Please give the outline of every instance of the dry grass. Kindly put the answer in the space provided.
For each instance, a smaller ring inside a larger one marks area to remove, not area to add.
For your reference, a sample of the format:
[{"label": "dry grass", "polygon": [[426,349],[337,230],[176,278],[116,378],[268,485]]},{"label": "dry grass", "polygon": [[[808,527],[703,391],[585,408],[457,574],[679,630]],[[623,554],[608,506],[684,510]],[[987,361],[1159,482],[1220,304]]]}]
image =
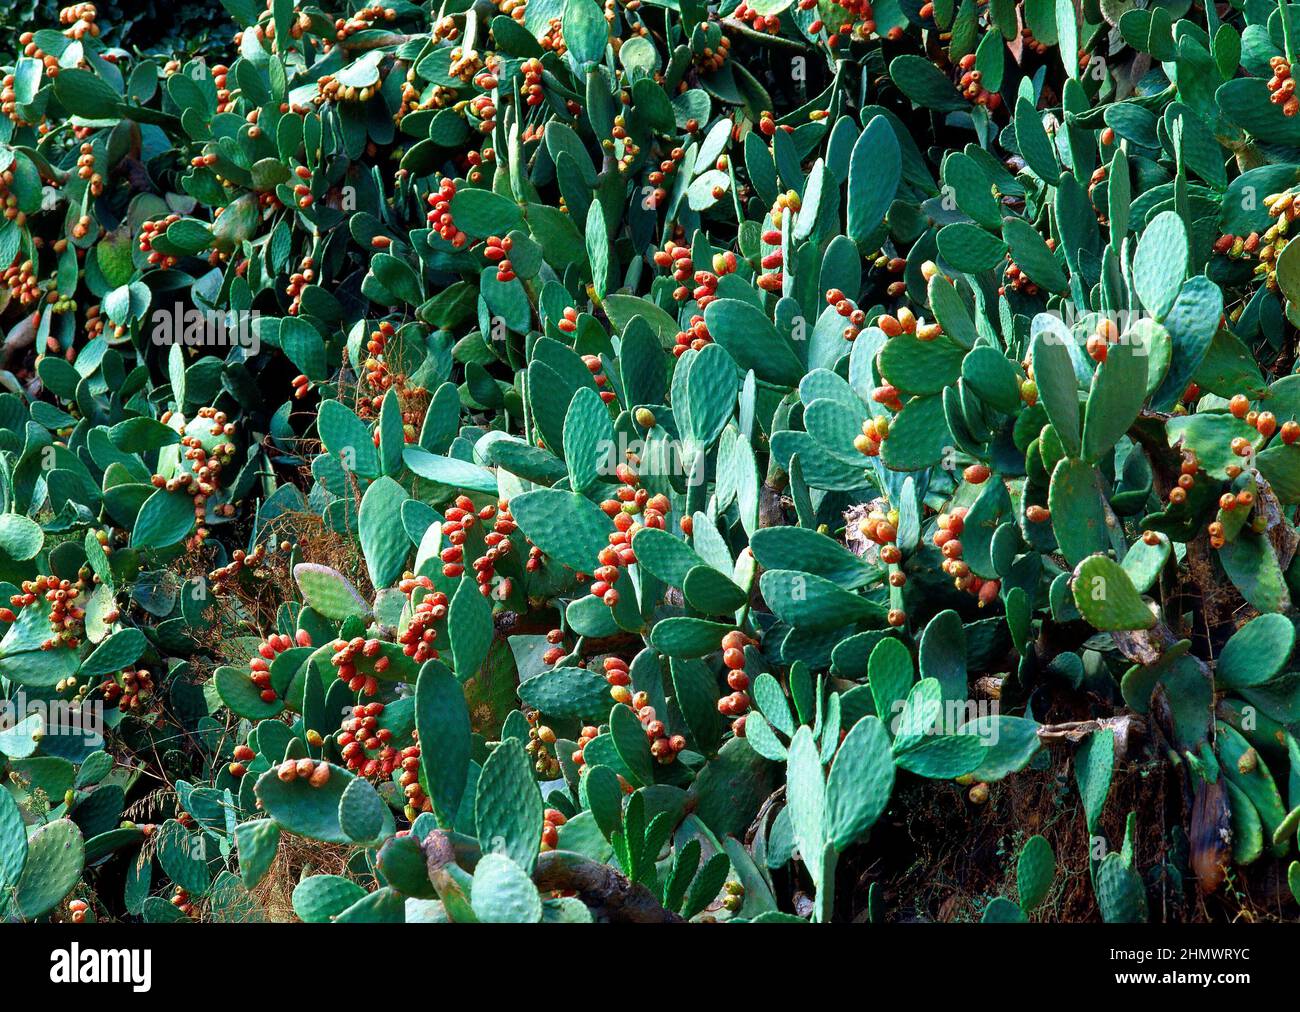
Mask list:
[{"label": "dry grass", "polygon": [[[1066,751],[1053,752],[1050,769],[1028,769],[991,786],[988,801],[980,807],[969,802],[964,788],[949,782],[913,781],[891,803],[892,819],[875,830],[870,851],[877,858],[870,867],[859,869],[856,893],[865,908],[865,886],[873,880],[884,889],[888,919],[958,922],[978,921],[990,899],[1000,896],[1016,901],[1016,864],[1019,851],[1032,835],[1044,835],[1056,854],[1057,872],[1051,891],[1032,919],[1055,923],[1097,921],[1099,916],[1089,874],[1090,839]],[[1170,798],[1165,766],[1129,762],[1117,768],[1099,833],[1116,849],[1123,842],[1127,812],[1138,811],[1137,859],[1143,869],[1172,860],[1166,808],[1182,804],[1177,797]],[[1162,919],[1190,919],[1182,907],[1185,890],[1170,882],[1165,889],[1152,891],[1164,910],[1151,912]]]},{"label": "dry grass", "polygon": [[265,877],[250,891],[251,898],[270,921],[278,923],[298,921],[292,905],[292,892],[305,874],[322,874],[347,875],[350,859],[357,853],[357,849],[346,845],[324,843],[285,833],[281,835],[276,857]]}]

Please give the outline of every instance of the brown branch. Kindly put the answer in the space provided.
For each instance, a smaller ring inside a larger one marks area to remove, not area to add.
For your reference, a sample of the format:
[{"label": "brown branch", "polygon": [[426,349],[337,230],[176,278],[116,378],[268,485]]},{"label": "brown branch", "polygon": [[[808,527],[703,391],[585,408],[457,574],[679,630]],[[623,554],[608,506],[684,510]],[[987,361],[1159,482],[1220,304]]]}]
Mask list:
[{"label": "brown branch", "polygon": [[[664,908],[644,885],[630,881],[614,868],[569,851],[548,851],[540,854],[533,873],[534,883],[540,891],[575,893],[599,920],[616,923],[682,923],[684,918]],[[472,872],[481,854],[476,842],[469,838],[441,830],[432,830],[421,842],[430,880],[445,903],[468,905],[468,898],[449,870],[453,865],[465,872]]]},{"label": "brown branch", "polygon": [[614,868],[572,852],[556,850],[540,853],[533,875],[534,883],[543,891],[574,892],[599,920],[616,923],[683,923],[683,917],[664,908],[644,885],[630,881]]},{"label": "brown branch", "polygon": [[743,37],[759,45],[771,46],[775,48],[800,49],[804,48],[801,41],[754,30],[751,26],[735,18],[723,18],[721,22],[722,27]]},{"label": "brown branch", "polygon": [[751,847],[760,829],[772,810],[779,804],[784,804],[786,785],[782,784],[763,801],[758,811],[744,835],[743,842],[747,848]]},{"label": "brown branch", "polygon": [[1225,879],[1227,867],[1231,864],[1231,815],[1222,775],[1214,783],[1199,782],[1195,791],[1191,818],[1189,863],[1196,876],[1199,888],[1206,895],[1214,892]]},{"label": "brown branch", "polygon": [[33,345],[36,340],[38,315],[34,314],[25,314],[21,320],[12,328],[4,338],[0,356],[7,367],[22,352]]},{"label": "brown branch", "polygon": [[783,500],[781,491],[775,486],[770,478],[760,486],[759,493],[758,516],[758,527],[763,528],[786,525]]},{"label": "brown branch", "polygon": [[369,35],[347,40],[337,43],[340,48],[349,53],[362,52],[392,46],[396,47],[414,40],[425,40],[427,35],[416,35],[402,34],[384,31],[380,34]]},{"label": "brown branch", "polygon": [[1038,739],[1045,743],[1067,742],[1075,744],[1094,732],[1110,728],[1114,734],[1114,751],[1116,760],[1123,759],[1130,753],[1130,739],[1142,736],[1146,730],[1145,722],[1136,714],[1126,713],[1112,717],[1040,726],[1037,731]]}]

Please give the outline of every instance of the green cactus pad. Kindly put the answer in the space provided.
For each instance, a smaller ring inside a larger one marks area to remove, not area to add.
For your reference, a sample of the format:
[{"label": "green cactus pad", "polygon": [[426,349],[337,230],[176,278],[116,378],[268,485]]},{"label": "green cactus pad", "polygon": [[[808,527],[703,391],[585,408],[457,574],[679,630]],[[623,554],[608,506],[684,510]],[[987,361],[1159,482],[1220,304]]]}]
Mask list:
[{"label": "green cactus pad", "polygon": [[351,616],[366,616],[370,609],[349,581],[334,569],[318,564],[301,563],[294,567],[294,577],[307,603],[317,612],[327,618],[340,621]]},{"label": "green cactus pad", "polygon": [[[767,315],[745,301],[724,298],[711,301],[705,311],[705,321],[715,341],[742,370],[753,370],[758,378],[780,386],[796,387],[804,373],[804,368],[791,345],[776,329]],[[691,416],[696,418],[695,395],[692,387]],[[714,387],[706,396],[716,398],[718,388]],[[701,445],[708,445],[709,441],[701,440]],[[699,394],[706,395],[702,386]]]},{"label": "green cactus pad", "polygon": [[585,668],[569,667],[559,667],[542,672],[519,685],[520,700],[550,716],[588,719],[607,713],[610,700],[609,687],[602,676]]},{"label": "green cactus pad", "polygon": [[1062,553],[1071,565],[1077,565],[1090,555],[1106,551],[1110,545],[1105,504],[1101,494],[1099,473],[1094,466],[1081,459],[1065,458],[1058,463],[1052,473],[1049,497],[1052,529]]},{"label": "green cactus pad", "polygon": [[158,830],[155,841],[155,853],[163,869],[174,883],[196,897],[205,893],[211,884],[211,875],[207,862],[208,841],[202,832],[193,832],[174,820],[168,820]]},{"label": "green cactus pad", "polygon": [[941,460],[952,439],[948,429],[941,396],[913,397],[894,418],[888,438],[881,445],[881,460],[892,469],[902,471],[915,471],[931,466]]},{"label": "green cactus pad", "polygon": [[306,877],[295,886],[292,896],[293,910],[302,921],[309,923],[329,923],[351,905],[366,896],[366,890],[357,883],[338,875],[323,874]]},{"label": "green cactus pad", "polygon": [[860,404],[847,406],[840,401],[827,398],[816,398],[806,405],[804,412],[804,423],[808,432],[825,452],[848,468],[861,467],[865,461],[854,445],[854,441],[861,433],[867,414]]},{"label": "green cactus pad", "polygon": [[999,781],[1024,769],[1042,748],[1038,735],[1039,724],[1033,719],[999,713],[979,715],[957,728],[959,735],[977,737],[983,746],[979,765],[969,772],[974,779],[985,782]]},{"label": "green cactus pad", "polygon": [[939,613],[929,622],[920,637],[918,647],[920,678],[938,681],[944,699],[967,699],[968,692],[966,682],[967,663],[965,634],[960,617],[956,611],[950,609]]},{"label": "green cactus pad", "polygon": [[543,910],[541,898],[526,870],[504,854],[488,853],[479,862],[474,872],[471,899],[475,915],[482,923],[536,923],[542,920]]},{"label": "green cactus pad", "polygon": [[1055,254],[1047,245],[1045,241],[1029,223],[1019,218],[1007,217],[1003,223],[1003,238],[1009,249],[1012,258],[1034,283],[1052,292],[1061,292],[1067,289],[1067,281]]},{"label": "green cactus pad", "polygon": [[380,589],[392,586],[402,574],[411,548],[410,541],[398,519],[402,503],[408,499],[406,491],[392,478],[385,476],[371,483],[361,500],[358,518],[358,535],[373,587]]},{"label": "green cactus pad", "polygon": [[1114,768],[1114,732],[1107,728],[1092,733],[1081,744],[1075,762],[1075,775],[1084,809],[1086,825],[1090,833],[1095,832],[1108,796]]},{"label": "green cactus pad", "polygon": [[614,445],[614,429],[608,410],[598,394],[590,387],[583,387],[575,392],[569,404],[564,423],[564,443],[570,488],[576,492],[583,492],[597,480],[603,468],[612,470],[611,463]]},{"label": "green cactus pad", "polygon": [[78,674],[88,677],[119,671],[137,662],[147,647],[147,641],[143,633],[136,629],[125,629],[111,635],[100,643],[82,663]]},{"label": "green cactus pad", "polygon": [[17,803],[8,791],[0,792],[0,890],[6,891],[18,882],[27,859],[27,839],[26,830]]},{"label": "green cactus pad", "polygon": [[945,261],[958,270],[969,273],[976,273],[994,268],[1006,257],[1007,246],[1001,239],[975,224],[966,222],[956,222],[944,226],[937,235],[938,251]]},{"label": "green cactus pad", "polygon": [[350,771],[327,763],[330,767],[330,777],[322,787],[311,787],[303,777],[286,783],[279,780],[274,769],[266,773],[256,781],[255,792],[264,809],[285,831],[329,843],[349,843],[351,839],[339,824],[339,803],[344,792],[354,778]]},{"label": "green cactus pad", "polygon": [[195,523],[193,499],[180,491],[172,492],[159,488],[142,505],[132,527],[131,546],[137,549],[164,549],[180,543],[193,531]]},{"label": "green cactus pad", "polygon": [[670,663],[672,684],[677,706],[681,711],[698,749],[708,752],[716,750],[721,733],[721,728],[717,708],[717,702],[720,694],[717,680],[711,669],[699,660],[672,656]]},{"label": "green cactus pad", "polygon": [[[415,690],[416,729],[422,743],[421,756],[422,781],[426,786],[437,816],[444,826],[451,824],[465,791],[470,764],[470,716],[464,693],[454,675],[440,662],[431,659],[421,667]],[[429,743],[436,743],[436,747],[424,747]]]},{"label": "green cactus pad", "polygon": [[543,824],[543,803],[527,755],[518,739],[510,738],[500,744],[486,760],[479,775],[474,804],[476,826],[480,839],[488,841],[491,852],[509,857],[527,872],[531,870],[536,857]]},{"label": "green cactus pad", "polygon": [[26,861],[14,887],[14,910],[22,918],[33,919],[49,914],[77,884],[84,866],[85,846],[81,831],[77,825],[68,819],[58,819],[38,827],[27,840]]},{"label": "green cactus pad", "polygon": [[918,339],[915,335],[903,333],[887,341],[877,358],[878,369],[885,380],[905,393],[924,395],[938,394],[946,387],[954,383],[963,374],[965,351],[954,342],[943,336],[927,341]]},{"label": "green cactus pad", "polygon": [[621,827],[623,794],[615,772],[605,765],[589,765],[582,779],[580,801],[592,814],[602,834],[607,840]]},{"label": "green cactus pad", "polygon": [[413,835],[389,837],[380,850],[376,859],[380,874],[388,885],[406,897],[421,899],[436,899],[438,895],[429,878],[427,860],[418,840]]},{"label": "green cactus pad", "polygon": [[1227,480],[1226,468],[1231,465],[1241,466],[1246,462],[1231,451],[1231,442],[1237,438],[1247,439],[1256,450],[1262,442],[1257,430],[1228,413],[1212,414],[1199,413],[1192,415],[1171,418],[1165,428],[1170,447],[1179,445],[1195,454],[1200,466],[1211,478]]},{"label": "green cactus pad", "polygon": [[233,713],[251,720],[260,720],[270,718],[281,712],[285,706],[282,698],[269,702],[261,699],[261,690],[251,681],[249,669],[223,665],[215,671],[213,679],[216,690],[221,700]]},{"label": "green cactus pad", "polygon": [[24,759],[33,755],[37,750],[44,735],[44,717],[38,713],[33,713],[11,727],[0,730],[0,755],[16,759]]},{"label": "green cactus pad", "polygon": [[1287,817],[1276,828],[1273,835],[1273,842],[1275,846],[1286,846],[1288,850],[1291,838],[1297,836],[1297,832],[1300,827],[1300,804],[1288,811]]},{"label": "green cactus pad", "polygon": [[1215,665],[1215,681],[1232,688],[1249,688],[1264,684],[1274,677],[1288,662],[1295,644],[1296,632],[1293,622],[1281,614],[1263,614],[1255,617],[1236,631],[1224,646]]},{"label": "green cactus pad", "polygon": [[339,800],[338,817],[340,827],[350,839],[359,843],[366,843],[381,838],[387,822],[391,827],[391,813],[369,781],[358,778],[347,785]]},{"label": "green cactus pad", "polygon": [[1189,259],[1187,230],[1180,215],[1174,211],[1163,211],[1148,222],[1134,256],[1133,267],[1133,286],[1142,303],[1156,319],[1163,319],[1172,308],[1187,274]]},{"label": "green cactus pad", "polygon": [[995,410],[1010,414],[1017,412],[1021,406],[1020,384],[1023,377],[1012,362],[992,347],[976,347],[965,356],[961,368],[963,380],[979,397]]},{"label": "green cactus pad", "polygon": [[1118,442],[1136,418],[1145,398],[1146,381],[1149,353],[1134,329],[1110,346],[1106,359],[1096,370],[1086,404],[1082,440],[1083,456],[1090,461],[1098,461]]},{"label": "green cactus pad", "polygon": [[[806,855],[821,854],[827,843],[826,798],[826,782],[819,754],[810,728],[802,726],[796,732],[791,741],[787,766],[787,800],[794,837],[801,853]],[[820,889],[820,866],[817,862],[809,861],[809,873]]]},{"label": "green cactus pad", "polygon": [[346,469],[366,478],[374,478],[379,472],[379,457],[369,429],[350,409],[337,400],[326,400],[321,403],[319,411],[318,428],[323,445],[329,454],[342,460]]},{"label": "green cactus pad", "polygon": [[743,605],[748,598],[748,594],[720,572],[709,565],[700,565],[689,571],[682,585],[686,599],[691,606],[700,612],[716,615],[734,612]]},{"label": "green cactus pad", "polygon": [[845,591],[834,583],[819,576],[792,570],[769,570],[760,577],[760,588],[773,613],[793,626],[814,630],[837,628],[872,617],[884,618],[882,607],[864,597]]},{"label": "green cactus pad", "polygon": [[1068,346],[1075,339],[1056,317],[1041,312],[1033,321],[1030,356],[1034,369],[1034,380],[1038,385],[1038,396],[1066,453],[1076,457],[1083,446],[1079,417],[1079,382],[1076,377]]},{"label": "green cactus pad", "polygon": [[1224,785],[1227,791],[1231,816],[1232,860],[1237,864],[1244,866],[1257,860],[1264,854],[1265,842],[1259,813],[1250,800],[1234,783],[1225,780]]},{"label": "green cactus pad", "polygon": [[1049,842],[1042,835],[1035,835],[1026,842],[1019,855],[1017,863],[1017,891],[1020,907],[1029,914],[1043,902],[1051,888],[1056,871],[1055,855]]},{"label": "green cactus pad", "polygon": [[983,761],[985,750],[983,741],[975,734],[941,734],[935,733],[926,736],[906,749],[895,748],[894,758],[899,768],[933,780],[949,780],[966,775],[977,769]]},{"label": "green cactus pad", "polygon": [[876,713],[884,720],[891,721],[899,714],[911,691],[915,680],[915,671],[912,658],[906,647],[899,640],[891,639],[881,639],[871,652],[867,668],[868,681],[873,697]]},{"label": "green cactus pad", "polygon": [[265,877],[275,859],[279,847],[280,835],[279,825],[272,819],[254,819],[237,825],[235,838],[241,879],[246,888],[252,889]]},{"label": "green cactus pad", "polygon": [[1103,631],[1142,630],[1152,628],[1156,623],[1156,617],[1146,605],[1122,567],[1104,555],[1093,555],[1081,562],[1075,569],[1072,579],[1072,590],[1075,603],[1083,617],[1096,628]]},{"label": "green cactus pad", "polygon": [[575,493],[556,489],[539,489],[511,499],[511,511],[520,528],[535,545],[557,562],[579,572],[590,573],[597,566],[596,557],[601,549],[608,545],[608,534],[614,530],[613,523],[594,503]]},{"label": "green cactus pad", "polygon": [[1291,606],[1290,594],[1272,544],[1266,537],[1243,531],[1237,538],[1224,544],[1219,553],[1219,559],[1229,578],[1249,604],[1262,612],[1284,611]]},{"label": "green cactus pad", "polygon": [[825,805],[826,835],[837,850],[842,851],[868,831],[883,811],[889,800],[894,784],[894,760],[888,733],[881,721],[874,717],[865,717],[854,725],[840,745],[835,757],[826,786]]},{"label": "green cactus pad", "polygon": [[1164,534],[1155,534],[1156,542],[1153,546],[1140,538],[1132,545],[1124,556],[1123,567],[1133,583],[1134,589],[1139,593],[1146,593],[1151,590],[1168,560],[1171,553],[1170,539]]},{"label": "green cactus pad", "polygon": [[900,145],[889,122],[883,115],[875,115],[868,120],[853,146],[848,165],[847,182],[847,236],[860,246],[867,244],[884,219],[898,186],[902,170]]},{"label": "green cactus pad", "polygon": [[[1287,818],[1287,812],[1272,776],[1263,760],[1240,734],[1229,725],[1219,721],[1216,725],[1216,742],[1219,764],[1227,780],[1246,796],[1259,813],[1266,839],[1272,841],[1277,831]],[[1283,840],[1273,845],[1273,852],[1281,857],[1289,847],[1289,840]]]},{"label": "green cactus pad", "polygon": [[981,486],[979,495],[967,514],[963,531],[960,539],[963,549],[962,557],[976,575],[986,579],[995,579],[999,574],[993,555],[993,538],[1003,524],[1003,519],[1012,509],[1011,499],[1004,483],[992,476]]},{"label": "green cactus pad", "polygon": [[641,528],[633,538],[633,548],[639,565],[663,582],[678,588],[683,586],[686,575],[692,568],[705,564],[703,559],[681,539],[663,530],[652,528]]},{"label": "green cactus pad", "polygon": [[457,677],[464,682],[479,673],[487,657],[492,644],[494,633],[491,602],[481,593],[478,583],[463,576],[452,597],[448,611],[447,626],[451,641],[451,652]]},{"label": "green cactus pad", "polygon": [[610,711],[608,723],[615,748],[624,764],[633,773],[633,786],[643,786],[653,782],[655,762],[650,752],[645,730],[630,707],[616,703]]},{"label": "green cactus pad", "polygon": [[1127,864],[1119,853],[1113,852],[1106,855],[1096,869],[1096,893],[1103,920],[1107,923],[1145,923],[1148,919],[1148,908],[1145,890],[1141,877]]},{"label": "green cactus pad", "polygon": [[1027,592],[1021,587],[1009,587],[1004,596],[1007,627],[1010,633],[1013,645],[1019,654],[1024,655],[1029,648],[1032,631],[1032,610]]},{"label": "green cactus pad", "polygon": [[[750,548],[759,564],[765,569],[800,569],[817,574],[849,590],[865,585],[880,574],[879,568],[872,566],[831,540],[813,531],[801,527],[781,526],[758,529],[751,537]],[[633,539],[639,546],[645,532]]]},{"label": "green cactus pad", "polygon": [[157,924],[184,923],[191,920],[187,915],[171,903],[159,896],[149,896],[143,901],[140,912],[142,919],[145,923]]},{"label": "green cactus pad", "polygon": [[994,897],[986,907],[981,917],[981,923],[991,923],[995,924],[1008,923],[1026,923],[1028,919],[1023,909],[1015,903],[1003,897]]},{"label": "green cactus pad", "polygon": [[754,750],[765,758],[777,762],[785,762],[788,757],[788,750],[761,712],[751,712],[746,716],[745,735],[746,739]]}]

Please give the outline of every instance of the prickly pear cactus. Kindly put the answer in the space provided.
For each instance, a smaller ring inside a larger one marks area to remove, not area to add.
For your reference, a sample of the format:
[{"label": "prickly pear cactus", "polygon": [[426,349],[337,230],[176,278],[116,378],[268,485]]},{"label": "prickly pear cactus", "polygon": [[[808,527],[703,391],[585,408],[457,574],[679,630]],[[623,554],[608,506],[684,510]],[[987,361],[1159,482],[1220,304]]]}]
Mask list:
[{"label": "prickly pear cactus", "polygon": [[[565,922],[1052,920],[1057,872],[1088,878],[1092,920],[1296,918],[1275,885],[1300,895],[1294,858],[1300,814],[1300,661],[1294,660],[1300,500],[1300,252],[1288,230],[1300,211],[1300,126],[1290,5],[738,3],[273,3],[227,3],[203,56],[143,56],[87,2],[11,39],[0,101],[0,318],[0,775],[0,916],[11,920]],[[938,855],[932,875],[971,894],[943,908],[891,878],[915,863],[914,812],[944,812],[935,856],[980,835],[1013,845],[971,848],[980,876]],[[1013,781],[1049,776],[1087,832],[1042,811],[1026,840]],[[1159,831],[1115,811],[1118,796],[1164,815]],[[1243,912],[1256,875],[1276,904]]]}]

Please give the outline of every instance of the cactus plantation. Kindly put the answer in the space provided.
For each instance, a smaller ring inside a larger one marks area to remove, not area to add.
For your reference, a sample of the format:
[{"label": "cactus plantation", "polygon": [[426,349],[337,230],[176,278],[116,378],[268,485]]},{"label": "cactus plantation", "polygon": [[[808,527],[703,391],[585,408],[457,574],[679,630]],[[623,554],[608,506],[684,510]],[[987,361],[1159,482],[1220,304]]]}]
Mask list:
[{"label": "cactus plantation", "polygon": [[1211,922],[1300,920],[1300,530],[1300,244],[1289,241],[1300,210],[1300,3],[1116,0],[445,0],[223,0],[190,50],[142,49],[88,1],[7,31],[0,125],[0,585],[0,920],[72,922]]}]

